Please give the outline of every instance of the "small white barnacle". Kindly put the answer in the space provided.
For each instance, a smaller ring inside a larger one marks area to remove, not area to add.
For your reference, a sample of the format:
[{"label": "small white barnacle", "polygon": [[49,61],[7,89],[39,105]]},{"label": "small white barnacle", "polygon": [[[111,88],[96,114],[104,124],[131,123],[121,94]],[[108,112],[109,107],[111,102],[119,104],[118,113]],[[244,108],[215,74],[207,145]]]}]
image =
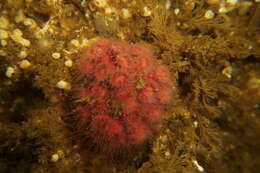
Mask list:
[{"label": "small white barnacle", "polygon": [[222,70],[222,74],[226,76],[227,78],[231,78],[232,76],[232,70],[233,72],[232,66],[229,66],[227,67]]},{"label": "small white barnacle", "polygon": [[150,17],[152,13],[149,7],[145,6],[143,9],[143,16],[148,17],[149,15]]},{"label": "small white barnacle", "polygon": [[12,67],[7,67],[5,74],[8,78],[11,78],[13,75],[15,71],[16,70]]},{"label": "small white barnacle", "polygon": [[57,52],[53,52],[55,53],[52,53],[52,57],[55,59],[59,59],[61,56],[61,54]]},{"label": "small white barnacle", "polygon": [[57,154],[53,154],[51,157],[51,162],[57,162],[59,159],[59,155]]},{"label": "small white barnacle", "polygon": [[68,59],[64,62],[65,66],[70,67],[72,67],[73,63],[74,62],[70,59]]},{"label": "small white barnacle", "polygon": [[129,10],[125,8],[124,7],[121,11],[123,20],[124,19],[127,19],[131,17],[131,14]]},{"label": "small white barnacle", "polygon": [[56,84],[57,88],[66,90],[70,90],[71,88],[71,84],[63,80],[61,80]]},{"label": "small white barnacle", "polygon": [[25,18],[23,22],[25,26],[30,26],[31,28],[35,28],[37,25],[35,21],[31,18]]},{"label": "small white barnacle", "polygon": [[107,0],[94,0],[95,7],[96,6],[100,8],[103,8],[107,6]]},{"label": "small white barnacle", "polygon": [[179,8],[175,8],[174,10],[174,14],[177,15],[179,14],[180,10]]},{"label": "small white barnacle", "polygon": [[27,60],[23,60],[19,63],[19,67],[22,69],[28,69],[31,65],[31,63]]},{"label": "small white barnacle", "polygon": [[206,19],[210,19],[214,18],[215,15],[213,11],[211,10],[207,10],[204,15],[204,16]]},{"label": "small white barnacle", "polygon": [[224,14],[228,12],[230,10],[226,9],[228,8],[223,5],[221,5],[219,9],[218,8],[218,12],[221,14]]},{"label": "small white barnacle", "polygon": [[22,59],[27,57],[28,55],[28,50],[26,49],[23,50],[22,49],[18,55],[18,57]]},{"label": "small white barnacle", "polygon": [[167,151],[164,153],[165,159],[170,160],[171,159],[171,155],[170,151]]},{"label": "small white barnacle", "polygon": [[80,44],[78,40],[76,39],[74,39],[69,42],[76,47],[78,47]]}]

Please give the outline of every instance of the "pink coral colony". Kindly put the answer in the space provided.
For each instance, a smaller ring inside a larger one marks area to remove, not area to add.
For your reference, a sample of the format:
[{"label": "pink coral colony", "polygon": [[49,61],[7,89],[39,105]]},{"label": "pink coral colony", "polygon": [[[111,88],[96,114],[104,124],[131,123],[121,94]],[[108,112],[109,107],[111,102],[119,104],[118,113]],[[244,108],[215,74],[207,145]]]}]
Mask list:
[{"label": "pink coral colony", "polygon": [[165,105],[169,103],[173,90],[172,82],[171,81],[169,71],[166,66],[160,65],[154,60],[151,50],[140,44],[130,44],[126,42],[122,42],[111,40],[102,40],[95,43],[82,55],[81,60],[77,67],[80,79],[88,78],[87,82],[83,82],[77,85],[74,94],[77,100],[83,100],[83,104],[81,104],[76,108],[82,123],[86,128],[84,133],[96,144],[101,144],[111,149],[124,148],[138,146],[143,144],[154,136],[159,130],[161,118]]}]

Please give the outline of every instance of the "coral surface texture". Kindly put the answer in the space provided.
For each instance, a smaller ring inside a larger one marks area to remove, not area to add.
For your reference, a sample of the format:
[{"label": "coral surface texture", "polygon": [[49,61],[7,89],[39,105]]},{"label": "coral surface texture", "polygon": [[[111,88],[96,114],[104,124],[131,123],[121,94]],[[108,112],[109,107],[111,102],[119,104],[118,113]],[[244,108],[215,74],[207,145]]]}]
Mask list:
[{"label": "coral surface texture", "polygon": [[160,128],[161,117],[167,104],[170,101],[174,88],[171,81],[169,71],[166,66],[158,64],[153,57],[151,50],[140,44],[130,44],[126,42],[122,42],[110,40],[102,40],[93,44],[91,48],[84,52],[78,65],[79,76],[74,94],[76,98],[80,103],[77,109],[80,116],[81,124],[86,127],[85,134],[92,138],[95,143],[103,145],[110,148],[123,148],[141,145],[145,142],[153,137]]}]

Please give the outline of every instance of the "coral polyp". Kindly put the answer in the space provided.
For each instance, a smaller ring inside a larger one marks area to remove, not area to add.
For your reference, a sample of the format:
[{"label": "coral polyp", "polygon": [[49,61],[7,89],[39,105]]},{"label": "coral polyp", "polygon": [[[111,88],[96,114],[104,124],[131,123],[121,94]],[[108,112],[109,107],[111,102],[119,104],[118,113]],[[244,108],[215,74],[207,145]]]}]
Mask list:
[{"label": "coral polyp", "polygon": [[174,86],[167,67],[157,63],[150,49],[140,44],[128,44],[130,43],[111,40],[100,40],[95,43],[83,53],[76,67],[78,74],[78,79],[75,83],[76,88],[73,93],[79,104],[76,109],[79,121],[83,124],[83,132],[93,143],[109,150],[129,148],[141,146],[153,138],[158,133],[165,107],[170,101],[171,97],[174,92]]}]

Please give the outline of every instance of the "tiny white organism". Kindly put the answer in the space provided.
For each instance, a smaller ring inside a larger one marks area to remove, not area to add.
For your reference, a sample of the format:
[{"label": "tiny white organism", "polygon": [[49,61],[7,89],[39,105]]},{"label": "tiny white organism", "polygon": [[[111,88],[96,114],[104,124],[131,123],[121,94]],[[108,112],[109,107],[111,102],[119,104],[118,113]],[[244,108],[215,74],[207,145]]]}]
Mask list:
[{"label": "tiny white organism", "polygon": [[174,10],[174,14],[177,15],[179,14],[180,10],[179,8],[175,8]]},{"label": "tiny white organism", "polygon": [[218,12],[222,14],[229,12],[228,11],[228,9],[224,6],[223,6],[219,8]]},{"label": "tiny white organism", "polygon": [[204,16],[206,19],[210,19],[214,18],[215,14],[212,10],[207,10]]},{"label": "tiny white organism", "polygon": [[70,90],[71,88],[71,84],[63,80],[60,80],[56,85],[58,88],[66,90]]},{"label": "tiny white organism", "polygon": [[226,77],[230,79],[232,76],[232,70],[233,72],[232,66],[229,66],[227,67],[222,70],[222,74],[226,76]]},{"label": "tiny white organism", "polygon": [[66,65],[64,66],[71,67],[72,67],[73,63],[74,62],[70,59],[67,59],[64,64]]},{"label": "tiny white organism", "polygon": [[167,151],[164,153],[165,159],[170,160],[171,158],[171,153],[168,151]]},{"label": "tiny white organism", "polygon": [[12,40],[15,41],[15,42],[20,44],[25,47],[29,47],[31,44],[32,43],[28,40],[23,38],[22,36],[23,34],[21,30],[20,29],[17,29],[13,30],[13,31],[11,35]]},{"label": "tiny white organism", "polygon": [[78,40],[74,39],[70,41],[72,45],[75,45],[73,46],[78,47],[80,43],[79,42]]},{"label": "tiny white organism", "polygon": [[131,17],[131,14],[128,9],[124,8],[120,11],[122,12],[122,17],[123,19],[127,19]]},{"label": "tiny white organism", "polygon": [[11,78],[13,75],[15,71],[16,70],[12,67],[7,67],[5,74],[8,78]]},{"label": "tiny white organism", "polygon": [[51,162],[57,162],[59,159],[59,155],[57,154],[53,154],[51,157]]},{"label": "tiny white organism", "polygon": [[29,18],[25,18],[23,22],[25,26],[30,26],[28,27],[34,28],[38,25],[36,23],[33,19]]},{"label": "tiny white organism", "polygon": [[143,13],[144,11],[143,16],[147,17],[150,16],[151,16],[152,13],[149,7],[145,6],[143,9]]},{"label": "tiny white organism", "polygon": [[27,60],[23,60],[19,63],[19,67],[22,69],[28,69],[31,65],[31,63]]},{"label": "tiny white organism", "polygon": [[94,0],[94,3],[97,7],[102,8],[106,7],[108,2],[106,1],[108,0]]},{"label": "tiny white organism", "polygon": [[204,172],[205,171],[203,167],[202,166],[198,164],[197,160],[192,160],[193,164],[196,166],[199,171],[200,172]]},{"label": "tiny white organism", "polygon": [[22,59],[27,57],[28,55],[28,50],[26,49],[23,50],[22,49],[18,55],[18,57]]},{"label": "tiny white organism", "polygon": [[54,52],[52,55],[53,58],[55,59],[59,59],[61,56],[61,54],[57,52]]},{"label": "tiny white organism", "polygon": [[198,122],[196,121],[194,121],[193,124],[196,129],[198,126]]},{"label": "tiny white organism", "polygon": [[7,47],[7,41],[5,40],[0,40],[1,46],[5,47],[6,45]]}]

